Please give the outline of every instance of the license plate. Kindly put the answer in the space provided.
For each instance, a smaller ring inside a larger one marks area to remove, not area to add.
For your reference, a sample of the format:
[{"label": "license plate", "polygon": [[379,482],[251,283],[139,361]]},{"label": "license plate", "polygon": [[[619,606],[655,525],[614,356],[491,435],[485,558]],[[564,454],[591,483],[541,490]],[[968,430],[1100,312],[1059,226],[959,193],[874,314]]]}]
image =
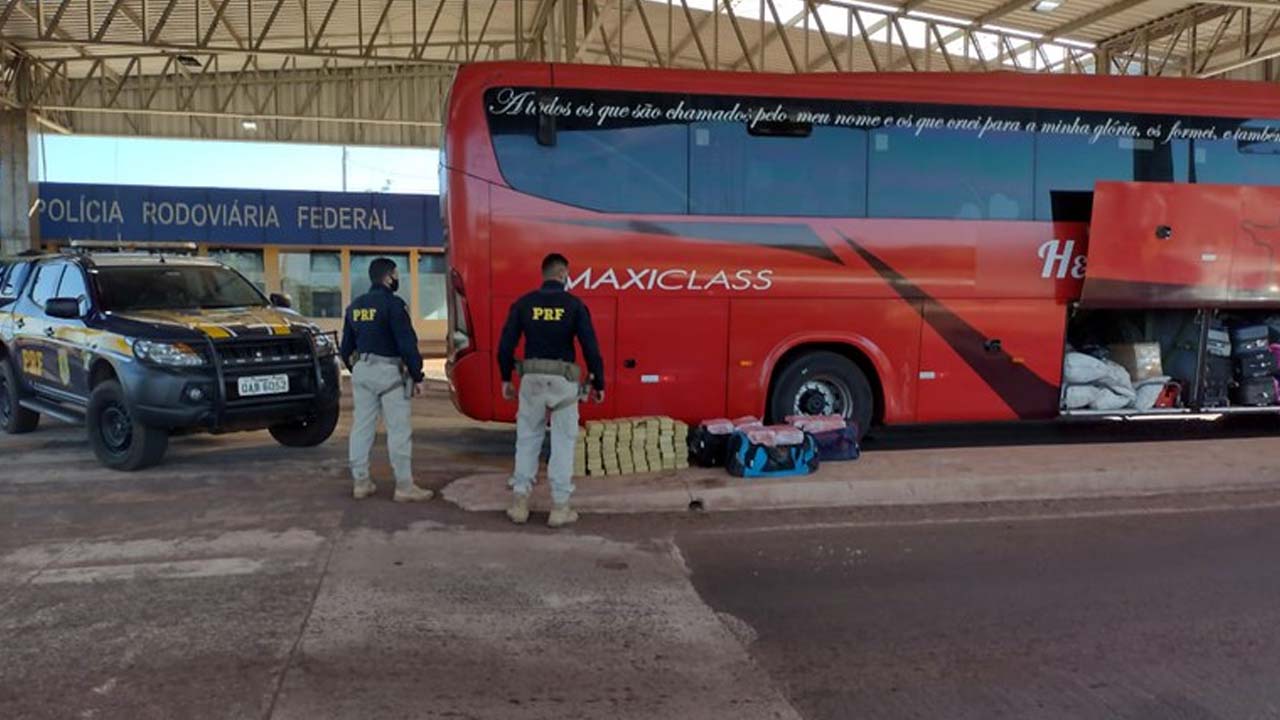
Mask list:
[{"label": "license plate", "polygon": [[258,396],[288,393],[289,389],[289,377],[285,374],[244,377],[238,379],[238,392],[240,397]]}]

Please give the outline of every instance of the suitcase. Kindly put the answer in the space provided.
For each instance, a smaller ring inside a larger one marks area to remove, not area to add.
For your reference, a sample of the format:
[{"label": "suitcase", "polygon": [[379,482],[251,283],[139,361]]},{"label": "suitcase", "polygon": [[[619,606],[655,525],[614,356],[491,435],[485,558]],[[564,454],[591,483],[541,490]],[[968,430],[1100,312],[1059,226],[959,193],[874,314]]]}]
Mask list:
[{"label": "suitcase", "polygon": [[1265,350],[1269,350],[1270,340],[1270,329],[1265,325],[1248,325],[1246,326],[1236,326],[1230,330],[1231,353],[1237,357],[1255,353]]},{"label": "suitcase", "polygon": [[1207,350],[1208,354],[1219,357],[1230,357],[1232,353],[1232,345],[1230,335],[1225,328],[1216,327],[1208,329]]},{"label": "suitcase", "polygon": [[1233,399],[1236,404],[1244,406],[1268,406],[1276,404],[1275,379],[1269,377],[1255,378],[1244,380],[1232,390]]},{"label": "suitcase", "polygon": [[1269,349],[1246,355],[1237,356],[1235,361],[1236,379],[1245,380],[1273,376],[1276,372],[1276,358]]},{"label": "suitcase", "polygon": [[809,475],[817,470],[820,463],[816,442],[811,435],[805,435],[804,442],[800,445],[769,447],[752,443],[745,432],[737,431],[729,438],[729,452],[726,464],[728,472],[733,476],[745,478],[777,478]]},{"label": "suitcase", "polygon": [[1205,359],[1204,373],[1199,403],[1201,407],[1224,407],[1229,405],[1229,391],[1233,378],[1232,361],[1227,358],[1208,356]]}]

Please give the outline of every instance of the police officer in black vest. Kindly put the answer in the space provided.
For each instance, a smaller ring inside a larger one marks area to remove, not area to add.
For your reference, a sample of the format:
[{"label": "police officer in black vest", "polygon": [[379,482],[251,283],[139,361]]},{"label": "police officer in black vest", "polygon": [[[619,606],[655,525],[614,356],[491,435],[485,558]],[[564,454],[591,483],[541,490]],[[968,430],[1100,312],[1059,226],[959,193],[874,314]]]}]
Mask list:
[{"label": "police officer in black vest", "polygon": [[418,341],[405,301],[395,294],[400,284],[395,261],[380,257],[370,264],[371,289],[354,300],[345,313],[340,355],[352,374],[354,416],[349,445],[349,461],[354,482],[353,497],[362,499],[376,493],[376,487],[370,479],[369,460],[380,415],[386,424],[388,448],[396,481],[394,500],[398,502],[426,501],[432,497],[432,491],[417,487],[411,474],[412,427],[410,398],[425,391],[423,361],[418,348]]},{"label": "police officer in black vest", "polygon": [[[499,342],[498,357],[504,399],[517,397],[512,382],[513,371],[519,369],[520,380],[515,467],[510,483],[515,497],[507,515],[514,523],[523,524],[529,519],[528,497],[537,474],[549,411],[551,416],[552,447],[548,471],[554,507],[547,522],[550,527],[560,527],[575,522],[578,516],[568,505],[572,493],[573,453],[579,427],[580,369],[575,360],[574,338],[581,344],[590,376],[591,396],[597,403],[605,400],[603,363],[587,305],[566,291],[569,269],[566,257],[551,253],[542,261],[542,287],[522,297],[512,305]],[[525,341],[524,359],[517,363],[513,353],[522,335]]]}]

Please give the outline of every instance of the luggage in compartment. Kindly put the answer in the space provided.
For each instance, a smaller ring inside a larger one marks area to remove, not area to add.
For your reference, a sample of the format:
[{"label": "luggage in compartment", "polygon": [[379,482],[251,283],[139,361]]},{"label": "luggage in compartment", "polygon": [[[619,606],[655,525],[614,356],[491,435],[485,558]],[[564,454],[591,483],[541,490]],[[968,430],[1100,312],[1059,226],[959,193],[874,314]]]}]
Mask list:
[{"label": "luggage in compartment", "polygon": [[1276,372],[1276,358],[1269,349],[1259,352],[1237,356],[1235,362],[1237,379],[1246,380],[1272,377]]},{"label": "luggage in compartment", "polygon": [[1111,360],[1123,367],[1127,372],[1132,381],[1137,382],[1152,379],[1163,375],[1160,343],[1148,342],[1137,343],[1116,344],[1109,346]]},{"label": "luggage in compartment", "polygon": [[1237,357],[1256,353],[1269,349],[1270,341],[1270,329],[1265,325],[1242,325],[1234,327],[1230,330],[1231,350],[1232,354]]},{"label": "luggage in compartment", "polygon": [[1261,407],[1276,404],[1275,379],[1269,377],[1254,378],[1241,381],[1232,391],[1232,398],[1237,405]]},{"label": "luggage in compartment", "polygon": [[1232,353],[1232,347],[1230,335],[1225,328],[1217,327],[1208,329],[1207,352],[1210,355],[1220,357],[1230,357]]},{"label": "luggage in compartment", "polygon": [[1200,403],[1201,407],[1226,407],[1229,403],[1229,392],[1233,377],[1232,363],[1230,359],[1213,356],[1206,356]]}]

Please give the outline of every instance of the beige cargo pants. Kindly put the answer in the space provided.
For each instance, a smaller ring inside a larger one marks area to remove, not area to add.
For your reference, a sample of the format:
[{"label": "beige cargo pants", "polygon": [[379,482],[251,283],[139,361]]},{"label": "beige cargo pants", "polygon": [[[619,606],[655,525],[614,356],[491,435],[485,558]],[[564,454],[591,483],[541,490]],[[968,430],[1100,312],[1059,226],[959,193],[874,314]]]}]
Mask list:
[{"label": "beige cargo pants", "polygon": [[386,427],[388,450],[398,490],[411,490],[414,484],[411,470],[412,438],[411,401],[407,394],[405,381],[397,364],[359,360],[352,370],[354,416],[349,442],[349,459],[352,476],[356,486],[369,481],[369,459],[375,439],[379,417],[383,419]]},{"label": "beige cargo pants", "polygon": [[579,428],[578,385],[562,376],[530,374],[521,377],[517,421],[517,435],[514,474],[508,483],[516,495],[528,495],[538,473],[541,451],[546,433],[546,418],[548,411],[562,404],[567,406],[551,411],[551,454],[547,472],[550,483],[553,502],[558,505],[567,504],[574,489],[572,482],[574,448]]}]

